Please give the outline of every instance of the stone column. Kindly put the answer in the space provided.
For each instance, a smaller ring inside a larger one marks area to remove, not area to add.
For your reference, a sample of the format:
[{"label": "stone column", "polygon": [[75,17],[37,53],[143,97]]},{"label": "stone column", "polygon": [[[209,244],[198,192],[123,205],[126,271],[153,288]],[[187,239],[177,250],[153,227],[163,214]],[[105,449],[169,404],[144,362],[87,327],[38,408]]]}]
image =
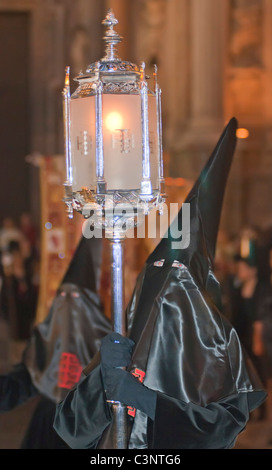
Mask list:
[{"label": "stone column", "polygon": [[77,0],[76,2],[73,0],[65,0],[67,20],[66,21],[66,51],[71,67],[71,76],[78,74],[80,70],[85,71],[88,65],[102,58],[104,46],[102,38],[103,34],[103,27],[101,23],[104,17],[104,2],[102,1],[97,2],[96,0]]},{"label": "stone column", "polygon": [[189,78],[188,74],[189,60],[188,50],[189,36],[189,10],[190,0],[132,0],[133,22],[133,45],[136,64],[142,61],[146,62],[146,71],[150,78],[150,86],[153,87],[152,78],[155,63],[158,67],[158,79],[162,92],[163,141],[164,141],[164,151],[171,152],[183,127],[188,115],[188,90]]},{"label": "stone column", "polygon": [[191,120],[190,124],[193,130],[197,130],[206,135],[212,133],[216,132],[221,129],[224,118],[223,107],[224,85],[225,42],[227,17],[226,12],[226,0],[191,0],[191,90],[191,104],[190,108],[191,116]]},{"label": "stone column", "polygon": [[190,28],[189,23],[190,3],[186,0],[174,0],[166,3],[166,11],[164,17],[164,27],[160,47],[159,64],[159,82],[162,89],[163,130],[164,147],[167,152],[171,152],[175,146],[183,128],[187,125],[189,109],[189,92],[190,86],[189,63],[189,42]]},{"label": "stone column", "polygon": [[[250,224],[264,226],[272,221],[270,195],[272,169],[271,160],[271,134],[270,129],[272,122],[271,101],[272,97],[271,88],[272,69],[271,48],[272,6],[270,0],[233,0],[231,4],[229,20],[229,38],[227,46],[228,52],[226,95],[226,110],[228,115],[232,114],[237,117],[240,127],[246,127],[249,131],[249,137],[238,145],[235,154],[235,160],[240,162],[239,166],[234,164],[232,170],[232,178],[229,189],[233,201],[240,199],[240,207],[239,212],[236,211],[236,224],[237,232],[243,224]],[[229,221],[233,222],[233,214],[236,205],[232,203],[226,206],[229,216]]]},{"label": "stone column", "polygon": [[135,51],[138,61],[145,61],[147,68],[156,63],[161,54],[165,36],[165,32],[164,28],[166,20],[167,10],[167,4],[166,0],[135,0],[132,2],[133,6],[133,26],[135,33],[134,35],[135,39]]},{"label": "stone column", "polygon": [[188,4],[188,41],[186,45],[188,58],[185,64],[185,71],[183,71],[187,81],[187,101],[185,98],[183,107],[187,106],[186,111],[180,107],[180,111],[184,117],[182,125],[179,121],[179,128],[176,128],[175,137],[172,141],[171,174],[178,174],[186,178],[194,180],[213,149],[222,131],[225,122],[224,107],[224,92],[227,32],[229,0],[191,0]]}]

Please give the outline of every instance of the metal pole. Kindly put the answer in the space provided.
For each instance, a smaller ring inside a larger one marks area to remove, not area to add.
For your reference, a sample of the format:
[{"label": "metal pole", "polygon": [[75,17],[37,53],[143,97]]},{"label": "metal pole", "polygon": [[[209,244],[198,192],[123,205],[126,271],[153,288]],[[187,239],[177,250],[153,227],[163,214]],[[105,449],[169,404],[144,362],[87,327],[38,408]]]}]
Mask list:
[{"label": "metal pole", "polygon": [[66,165],[66,181],[64,185],[65,189],[65,201],[67,205],[67,212],[69,218],[73,218],[73,204],[72,181],[72,173],[71,150],[71,128],[70,105],[70,68],[68,65],[65,72],[65,85],[62,93],[63,95],[63,107],[64,129],[64,141],[65,145]]},{"label": "metal pole", "polygon": [[[123,258],[124,252],[124,239],[117,235],[110,240],[111,248],[111,293],[112,315],[113,330],[118,333],[125,336],[126,334],[126,321],[124,305],[124,262]],[[112,402],[113,424],[113,444],[115,449],[126,449],[128,445],[127,418],[127,406],[119,402]]]},{"label": "metal pole", "polygon": [[111,300],[112,308],[112,314],[113,330],[118,333],[125,336],[126,334],[126,321],[124,309],[124,271],[123,267],[124,243],[124,239],[117,235],[110,239],[111,249],[111,282],[112,296]]},{"label": "metal pole", "polygon": [[71,129],[70,106],[70,79],[69,81],[70,67],[66,66],[65,77],[65,85],[62,93],[63,95],[63,108],[64,130],[65,156],[66,156],[66,184],[72,185],[72,174],[71,151]]}]

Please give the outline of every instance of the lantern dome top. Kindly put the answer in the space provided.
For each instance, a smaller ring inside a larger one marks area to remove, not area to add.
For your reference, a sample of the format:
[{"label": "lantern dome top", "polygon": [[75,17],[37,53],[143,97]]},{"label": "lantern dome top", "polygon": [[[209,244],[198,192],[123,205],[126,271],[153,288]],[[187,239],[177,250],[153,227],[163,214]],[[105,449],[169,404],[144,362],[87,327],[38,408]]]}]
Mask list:
[{"label": "lantern dome top", "polygon": [[116,81],[114,80],[123,81],[136,81],[140,80],[142,72],[142,68],[128,61],[125,61],[120,58],[117,53],[117,45],[124,39],[115,31],[114,27],[118,24],[118,20],[116,19],[112,9],[109,9],[104,20],[101,22],[107,28],[103,37],[106,45],[106,48],[104,57],[98,61],[87,66],[85,73],[81,72],[75,79],[77,81],[85,81],[96,80],[98,74],[103,81]]}]

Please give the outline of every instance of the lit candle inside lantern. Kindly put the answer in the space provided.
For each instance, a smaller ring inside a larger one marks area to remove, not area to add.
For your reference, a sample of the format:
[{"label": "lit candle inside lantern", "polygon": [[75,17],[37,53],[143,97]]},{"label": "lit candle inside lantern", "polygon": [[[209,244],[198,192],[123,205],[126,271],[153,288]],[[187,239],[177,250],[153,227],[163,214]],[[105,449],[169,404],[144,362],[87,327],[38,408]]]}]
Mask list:
[{"label": "lit candle inside lantern", "polygon": [[109,113],[105,120],[106,126],[109,131],[113,131],[119,129],[121,129],[123,126],[123,119],[120,113],[114,111],[110,113]]},{"label": "lit candle inside lantern", "polygon": [[[74,169],[70,179],[71,193],[81,208],[86,198],[106,194],[113,191],[133,192],[133,197],[139,194],[139,200],[144,201],[152,200],[156,197],[162,197],[163,191],[163,175],[161,107],[161,92],[157,80],[157,66],[154,70],[154,90],[148,86],[148,78],[145,74],[145,63],[140,67],[115,57],[115,46],[121,39],[113,28],[117,21],[110,12],[104,23],[108,28],[104,37],[107,47],[105,57],[98,61],[88,66],[85,73],[80,73],[76,79],[80,85],[69,98],[69,115],[66,121],[66,127],[69,140],[70,161],[67,166]],[[65,83],[66,94],[68,90],[68,79]]]}]

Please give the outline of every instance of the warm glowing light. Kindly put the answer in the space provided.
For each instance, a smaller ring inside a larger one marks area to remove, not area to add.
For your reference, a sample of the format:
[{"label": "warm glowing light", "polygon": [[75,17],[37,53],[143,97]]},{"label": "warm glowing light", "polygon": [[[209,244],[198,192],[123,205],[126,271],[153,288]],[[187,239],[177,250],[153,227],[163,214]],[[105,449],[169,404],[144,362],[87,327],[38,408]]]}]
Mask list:
[{"label": "warm glowing light", "polygon": [[66,74],[65,75],[65,85],[66,87],[70,85],[70,81],[69,76],[70,72],[70,68],[68,65],[65,70]]},{"label": "warm glowing light", "polygon": [[242,258],[247,258],[249,256],[250,252],[250,239],[247,237],[243,237],[241,240],[240,250],[240,254]]},{"label": "warm glowing light", "polygon": [[249,133],[248,129],[244,128],[238,128],[236,132],[236,134],[237,138],[241,139],[245,139],[249,137]]},{"label": "warm glowing light", "polygon": [[111,112],[106,118],[105,123],[108,130],[113,131],[117,129],[121,129],[123,125],[123,120],[121,115],[117,112]]},{"label": "warm glowing light", "polygon": [[180,177],[176,178],[171,177],[167,177],[166,176],[165,181],[166,186],[174,186],[181,187],[185,186],[186,181],[185,180],[185,179]]}]

